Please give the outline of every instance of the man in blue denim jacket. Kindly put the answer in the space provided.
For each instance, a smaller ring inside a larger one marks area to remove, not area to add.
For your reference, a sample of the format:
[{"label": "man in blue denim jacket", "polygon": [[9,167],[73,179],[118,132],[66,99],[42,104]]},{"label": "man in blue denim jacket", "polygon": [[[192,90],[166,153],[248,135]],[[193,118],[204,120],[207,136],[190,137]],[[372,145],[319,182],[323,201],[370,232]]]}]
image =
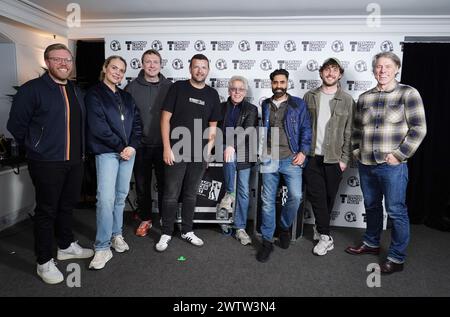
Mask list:
[{"label": "man in blue denim jacket", "polygon": [[261,169],[263,186],[262,197],[262,214],[261,231],[263,239],[263,244],[257,255],[257,261],[266,262],[273,250],[273,237],[276,226],[276,210],[275,203],[280,177],[282,175],[288,190],[288,197],[281,211],[279,240],[281,248],[288,249],[290,242],[290,228],[294,220],[300,205],[302,196],[302,171],[305,163],[306,155],[310,151],[311,143],[311,125],[310,116],[305,102],[300,98],[287,94],[289,74],[285,69],[278,69],[270,74],[273,96],[262,103],[263,144],[262,163]]}]

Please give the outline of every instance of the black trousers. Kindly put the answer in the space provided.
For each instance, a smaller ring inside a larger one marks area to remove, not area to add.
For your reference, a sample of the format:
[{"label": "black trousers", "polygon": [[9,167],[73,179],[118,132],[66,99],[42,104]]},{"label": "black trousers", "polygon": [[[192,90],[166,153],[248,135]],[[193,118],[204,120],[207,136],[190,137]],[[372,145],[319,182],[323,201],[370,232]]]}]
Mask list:
[{"label": "black trousers", "polygon": [[162,233],[168,235],[172,235],[181,192],[182,209],[181,211],[182,223],[182,233],[186,233],[192,231],[194,213],[196,204],[198,189],[206,167],[206,163],[200,162],[199,163],[195,162],[191,163],[181,162],[170,166],[165,164],[165,183],[162,210]]},{"label": "black trousers", "polygon": [[136,150],[136,156],[133,170],[136,186],[137,202],[139,209],[140,220],[147,221],[151,219],[152,211],[152,169],[154,168],[155,172],[158,197],[158,210],[161,216],[164,182],[164,172],[163,151],[163,147],[150,147],[142,146]]},{"label": "black trousers", "polygon": [[330,235],[330,217],[336,196],[342,177],[342,172],[338,163],[329,164],[323,162],[324,158],[323,156],[315,156],[310,158],[304,172],[306,187],[306,192],[307,198],[311,203],[314,214],[317,231],[321,234]]},{"label": "black trousers", "polygon": [[57,246],[61,249],[67,248],[74,240],[72,229],[72,216],[73,210],[80,197],[83,174],[83,164],[81,161],[76,163],[68,162],[55,162],[29,161],[28,166],[29,171],[35,190],[36,203],[35,214],[33,218],[34,224],[35,250],[38,264],[43,264],[49,261],[53,256],[54,237],[56,236]]}]

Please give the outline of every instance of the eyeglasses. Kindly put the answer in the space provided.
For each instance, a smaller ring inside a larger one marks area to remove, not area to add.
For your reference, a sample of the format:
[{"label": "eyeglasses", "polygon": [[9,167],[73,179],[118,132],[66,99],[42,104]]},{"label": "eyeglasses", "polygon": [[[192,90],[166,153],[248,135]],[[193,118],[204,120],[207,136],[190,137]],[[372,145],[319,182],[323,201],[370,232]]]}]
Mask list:
[{"label": "eyeglasses", "polygon": [[246,89],[244,88],[237,88],[231,87],[228,89],[232,92],[238,93],[242,93],[246,91]]},{"label": "eyeglasses", "polygon": [[63,62],[67,64],[71,64],[73,61],[73,59],[72,58],[68,58],[52,57],[48,57],[48,59],[56,63],[60,64],[64,63]]}]

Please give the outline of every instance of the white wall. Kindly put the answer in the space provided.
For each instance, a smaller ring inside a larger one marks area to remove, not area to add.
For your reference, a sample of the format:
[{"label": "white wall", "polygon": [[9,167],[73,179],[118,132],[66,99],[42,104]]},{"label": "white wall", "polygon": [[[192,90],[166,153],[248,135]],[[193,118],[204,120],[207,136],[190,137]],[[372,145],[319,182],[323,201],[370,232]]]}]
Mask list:
[{"label": "white wall", "polygon": [[15,46],[13,43],[0,43],[0,56],[2,56],[2,62],[0,76],[0,135],[4,133],[7,137],[11,137],[10,133],[6,129],[6,124],[8,116],[11,103],[11,99],[7,94],[13,94],[17,91],[12,87],[17,85],[16,61]]},{"label": "white wall", "polygon": [[[31,79],[38,77],[43,71],[42,67],[45,66],[43,55],[45,49],[49,44],[58,43],[68,44],[67,38],[58,36],[55,39],[52,34],[41,31],[4,19],[0,19],[0,33],[15,43],[15,49],[13,44],[4,44],[0,45],[0,68],[2,71],[0,73],[0,133],[4,133],[6,129],[6,123],[9,113],[11,101],[8,97],[4,98],[3,96],[14,92],[11,86],[16,85],[20,85]],[[26,167],[22,167],[21,171],[19,175],[14,174],[11,169],[7,168],[0,170],[0,230],[12,225],[25,218],[28,212],[32,212],[34,204],[34,190]]]},{"label": "white wall", "polygon": [[[67,38],[59,36],[53,37],[53,35],[45,32],[36,30],[29,27],[23,26],[17,23],[10,23],[7,21],[0,21],[0,32],[10,39],[16,44],[17,76],[18,84],[20,85],[31,79],[38,77],[43,71],[42,67],[46,67],[43,56],[44,51],[47,46],[54,43],[59,43],[68,44]],[[1,60],[2,68],[3,68],[5,61]]]}]

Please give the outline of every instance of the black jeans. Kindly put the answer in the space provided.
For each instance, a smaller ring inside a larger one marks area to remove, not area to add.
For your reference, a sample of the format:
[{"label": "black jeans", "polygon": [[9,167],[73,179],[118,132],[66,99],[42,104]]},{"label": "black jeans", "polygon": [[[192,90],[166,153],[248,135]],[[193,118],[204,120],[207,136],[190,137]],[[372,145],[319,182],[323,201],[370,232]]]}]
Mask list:
[{"label": "black jeans", "polygon": [[338,163],[330,164],[323,162],[324,158],[323,156],[315,156],[310,158],[304,172],[306,187],[306,192],[307,198],[310,202],[314,213],[317,230],[320,234],[329,235],[330,233],[330,217],[336,196],[342,176],[342,172]]},{"label": "black jeans", "polygon": [[143,146],[137,149],[136,154],[133,172],[136,185],[137,202],[139,209],[141,221],[147,221],[151,219],[152,209],[152,167],[155,171],[158,197],[158,210],[161,216],[164,182],[164,172],[163,151],[163,147],[149,147]]},{"label": "black jeans", "polygon": [[83,163],[57,162],[29,161],[28,166],[29,171],[35,190],[36,203],[35,214],[33,218],[34,224],[35,250],[38,264],[43,264],[53,258],[52,253],[55,235],[57,244],[60,249],[67,249],[74,240],[72,229],[72,213],[74,208],[80,197],[83,174]]},{"label": "black jeans", "polygon": [[196,204],[198,189],[206,167],[206,163],[190,163],[180,162],[170,166],[165,164],[165,184],[162,211],[162,233],[171,236],[173,233],[174,224],[178,207],[179,198],[181,192],[182,209],[181,213],[182,221],[182,233],[186,233],[192,231],[194,213]]}]

